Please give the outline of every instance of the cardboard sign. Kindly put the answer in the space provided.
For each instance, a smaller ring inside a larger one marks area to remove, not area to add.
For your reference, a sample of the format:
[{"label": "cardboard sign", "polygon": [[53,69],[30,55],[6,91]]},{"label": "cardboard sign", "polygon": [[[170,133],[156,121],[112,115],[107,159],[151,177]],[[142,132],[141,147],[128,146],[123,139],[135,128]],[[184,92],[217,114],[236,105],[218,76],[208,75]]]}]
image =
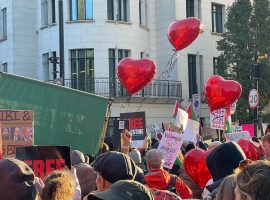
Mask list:
[{"label": "cardboard sign", "polygon": [[184,135],[179,133],[167,131],[165,131],[163,136],[159,144],[158,149],[162,151],[163,155],[165,161],[163,166],[169,169],[171,169],[175,161],[179,150],[182,144],[184,139]]},{"label": "cardboard sign", "polygon": [[185,130],[184,131],[184,140],[189,141],[195,143],[197,143],[197,135],[199,134],[200,124],[199,122],[189,119],[188,118],[187,126]]},{"label": "cardboard sign", "polygon": [[236,109],[236,103],[238,102],[234,102],[234,103],[230,105],[230,113],[231,115],[235,113]]},{"label": "cardboard sign", "polygon": [[248,131],[250,135],[250,137],[253,137],[254,135],[254,124],[243,124],[241,125],[242,127],[242,131]]},{"label": "cardboard sign", "polygon": [[129,121],[127,120],[114,120],[113,125],[114,130],[113,137],[113,150],[116,151],[121,151],[121,134],[124,129],[129,129]]},{"label": "cardboard sign", "polygon": [[233,126],[233,133],[238,133],[242,132],[242,126]]},{"label": "cardboard sign", "polygon": [[22,160],[23,161],[31,167],[35,175],[36,176],[41,178],[42,179],[53,171],[56,170],[64,169],[66,167],[71,168],[70,151],[70,147],[68,146],[32,146],[30,147],[17,147],[16,150],[16,159]]},{"label": "cardboard sign", "polygon": [[33,120],[34,122],[33,111],[29,110],[0,110],[0,122],[1,126],[0,127],[2,139],[2,147],[3,157],[15,157],[16,151],[16,147],[21,146],[31,146],[33,145],[34,137]]},{"label": "cardboard sign", "polygon": [[217,129],[224,130],[225,126],[225,116],[226,110],[224,109],[217,109],[219,110],[214,110],[214,111],[210,113],[210,120],[211,128],[213,129]]},{"label": "cardboard sign", "polygon": [[243,138],[244,138],[250,139],[250,135],[249,132],[245,131],[243,131],[239,133],[225,133],[225,134],[226,141],[234,141],[236,142]]},{"label": "cardboard sign", "polygon": [[132,135],[132,142],[131,147],[133,148],[144,147],[144,139],[146,136],[146,125],[145,116],[145,112],[133,112],[131,113],[120,113],[120,119],[123,120],[128,120],[129,122],[129,130]]},{"label": "cardboard sign", "polygon": [[177,127],[178,127],[183,130],[185,130],[186,126],[187,126],[188,114],[187,112],[179,108],[177,113],[174,125]]}]

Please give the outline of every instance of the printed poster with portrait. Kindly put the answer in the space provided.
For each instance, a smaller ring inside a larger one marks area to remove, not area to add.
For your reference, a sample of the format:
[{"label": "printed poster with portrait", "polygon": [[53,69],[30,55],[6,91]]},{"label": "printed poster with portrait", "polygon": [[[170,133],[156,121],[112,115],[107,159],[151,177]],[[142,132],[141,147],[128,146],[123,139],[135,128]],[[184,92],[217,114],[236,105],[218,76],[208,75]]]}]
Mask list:
[{"label": "printed poster with portrait", "polygon": [[15,157],[16,153],[16,147],[23,146],[32,146],[34,141],[34,130],[33,126],[34,118],[33,111],[31,110],[0,110],[0,126],[2,141],[2,157]]}]

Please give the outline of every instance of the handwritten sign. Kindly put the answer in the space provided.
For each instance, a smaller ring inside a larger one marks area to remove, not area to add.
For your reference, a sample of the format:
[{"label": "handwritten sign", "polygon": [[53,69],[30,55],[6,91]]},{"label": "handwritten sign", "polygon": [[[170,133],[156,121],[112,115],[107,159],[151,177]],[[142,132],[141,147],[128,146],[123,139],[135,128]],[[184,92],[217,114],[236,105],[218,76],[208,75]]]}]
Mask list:
[{"label": "handwritten sign", "polygon": [[213,129],[217,129],[224,130],[225,126],[225,116],[226,110],[224,109],[217,109],[219,110],[214,110],[214,111],[210,113],[210,120],[211,128]]},{"label": "handwritten sign", "polygon": [[245,138],[250,139],[250,135],[248,131],[243,131],[239,133],[226,133],[225,135],[226,141],[234,141],[236,142],[243,138]]},{"label": "handwritten sign", "polygon": [[165,131],[163,136],[158,147],[158,149],[162,151],[163,155],[165,161],[163,166],[169,169],[171,169],[175,161],[179,150],[183,142],[184,136],[183,134],[180,134],[176,132]]},{"label": "handwritten sign", "polygon": [[184,133],[184,140],[189,141],[195,143],[197,142],[197,136],[199,133],[200,123],[196,121],[189,119],[188,120],[187,125],[186,130],[185,128],[183,135]]},{"label": "handwritten sign", "polygon": [[16,151],[16,147],[23,146],[31,146],[33,145],[34,137],[33,120],[34,121],[33,115],[33,111],[29,110],[0,110],[0,122],[1,126],[0,127],[2,139],[2,147],[3,157],[15,157]]},{"label": "handwritten sign", "polygon": [[185,130],[186,126],[187,126],[188,114],[187,112],[183,110],[178,108],[178,110],[175,121],[174,125],[177,127],[178,127],[183,130]]},{"label": "handwritten sign", "polygon": [[242,132],[242,126],[233,126],[233,133],[238,133]]}]

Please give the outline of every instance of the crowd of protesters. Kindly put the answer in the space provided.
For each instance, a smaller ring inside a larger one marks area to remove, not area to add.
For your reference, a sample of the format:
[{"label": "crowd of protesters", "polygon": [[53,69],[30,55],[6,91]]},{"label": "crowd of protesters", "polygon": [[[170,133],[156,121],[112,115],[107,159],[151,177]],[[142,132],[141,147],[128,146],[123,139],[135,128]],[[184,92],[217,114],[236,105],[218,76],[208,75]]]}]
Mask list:
[{"label": "crowd of protesters", "polygon": [[[160,140],[154,139],[150,140],[146,139],[144,148],[136,149],[131,149],[132,138],[129,132],[126,130],[122,132],[122,141],[121,152],[111,151],[112,144],[104,144],[98,156],[94,159],[87,156],[77,150],[71,151],[71,169],[55,171],[50,174],[42,180],[35,176],[33,172],[29,166],[23,162],[13,158],[5,158],[0,161],[0,199],[7,200],[82,200],[169,200],[191,199],[220,200],[270,200],[270,133],[268,133],[259,140],[255,138],[254,141],[259,142],[262,148],[264,156],[261,160],[254,161],[247,159],[245,153],[237,143],[233,142],[222,142],[214,141],[209,145],[201,141],[196,144],[188,142],[184,142],[179,152],[172,169],[163,168],[164,160],[162,152],[157,149]],[[200,148],[206,150],[209,148],[214,148],[206,158],[206,164],[211,174],[212,178],[207,184],[205,188],[198,187],[192,180],[184,169],[184,158],[186,154],[194,148]]]}]

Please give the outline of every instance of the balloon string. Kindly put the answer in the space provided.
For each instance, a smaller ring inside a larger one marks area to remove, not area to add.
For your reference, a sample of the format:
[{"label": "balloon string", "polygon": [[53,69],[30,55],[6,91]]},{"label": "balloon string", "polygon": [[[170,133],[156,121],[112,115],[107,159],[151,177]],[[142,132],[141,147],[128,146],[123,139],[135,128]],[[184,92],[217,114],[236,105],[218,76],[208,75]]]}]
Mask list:
[{"label": "balloon string", "polygon": [[[178,51],[175,50],[174,54],[173,54],[168,62],[165,66],[165,71],[160,74],[158,78],[155,82],[154,84],[153,82],[153,86],[157,85],[161,78],[162,78],[166,75],[164,74],[169,74],[173,69],[174,68],[176,63],[178,59]],[[143,100],[137,110],[137,112],[139,111],[146,99],[150,97],[152,95],[148,95],[146,96],[145,96]]]}]

